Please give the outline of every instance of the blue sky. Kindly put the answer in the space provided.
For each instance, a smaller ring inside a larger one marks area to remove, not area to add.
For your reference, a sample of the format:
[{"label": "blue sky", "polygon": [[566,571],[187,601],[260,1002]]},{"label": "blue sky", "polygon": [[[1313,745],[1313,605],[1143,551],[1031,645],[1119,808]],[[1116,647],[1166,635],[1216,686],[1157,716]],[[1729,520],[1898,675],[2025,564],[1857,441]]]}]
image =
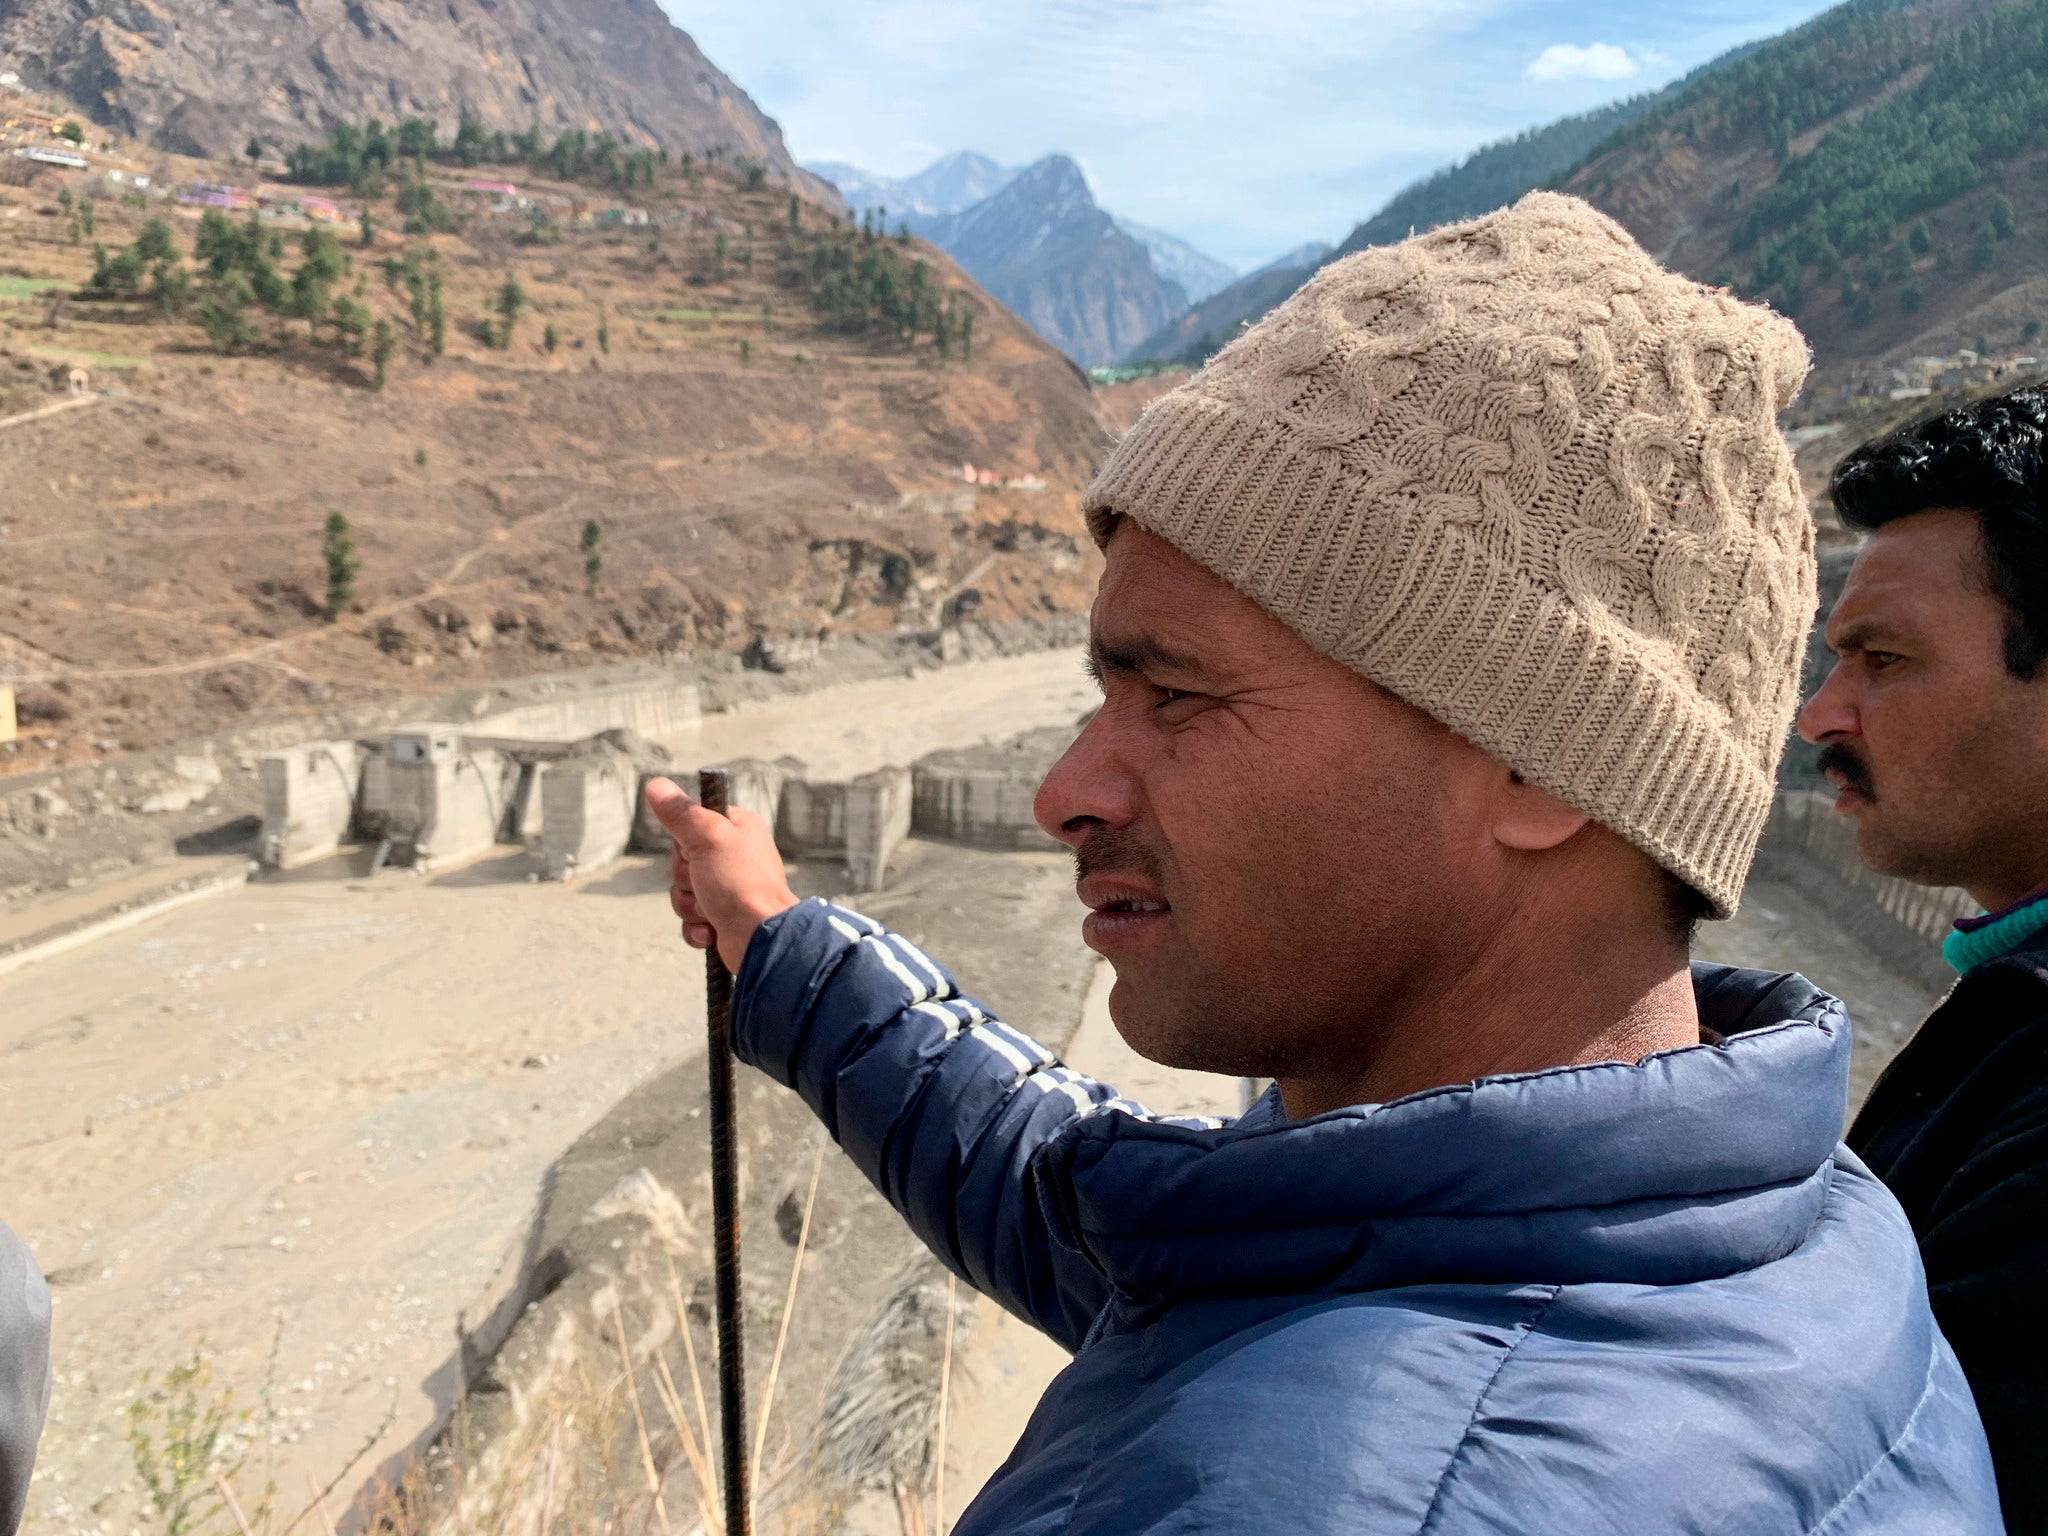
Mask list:
[{"label": "blue sky", "polygon": [[710,57],[779,120],[798,159],[847,161],[879,173],[904,175],[955,149],[974,148],[1011,164],[1063,150],[1082,163],[1104,207],[1175,233],[1243,270],[1310,239],[1337,240],[1403,184],[1491,139],[1661,84],[1735,45],[1786,29],[1828,7],[1820,0],[1646,0],[1631,4],[1511,0],[660,0]]}]

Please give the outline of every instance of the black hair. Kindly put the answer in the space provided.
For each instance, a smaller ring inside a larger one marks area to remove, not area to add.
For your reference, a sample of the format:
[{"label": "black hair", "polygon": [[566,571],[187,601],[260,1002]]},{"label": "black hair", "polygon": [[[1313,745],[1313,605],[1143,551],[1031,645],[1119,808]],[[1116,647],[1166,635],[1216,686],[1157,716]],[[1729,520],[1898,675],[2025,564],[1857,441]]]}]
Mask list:
[{"label": "black hair", "polygon": [[1829,490],[1844,524],[1865,532],[1925,511],[1951,508],[1975,512],[1980,523],[1985,585],[2008,612],[2003,646],[2006,669],[2020,679],[2033,679],[2048,660],[2048,521],[2044,521],[2042,494],[2048,487],[2048,389],[2030,385],[1900,428],[1851,452],[1835,469]]},{"label": "black hair", "polygon": [[1660,868],[1659,872],[1662,878],[1665,915],[1669,930],[1673,937],[1690,948],[1701,922],[1713,916],[1713,905],[1706,896],[1678,875]]}]

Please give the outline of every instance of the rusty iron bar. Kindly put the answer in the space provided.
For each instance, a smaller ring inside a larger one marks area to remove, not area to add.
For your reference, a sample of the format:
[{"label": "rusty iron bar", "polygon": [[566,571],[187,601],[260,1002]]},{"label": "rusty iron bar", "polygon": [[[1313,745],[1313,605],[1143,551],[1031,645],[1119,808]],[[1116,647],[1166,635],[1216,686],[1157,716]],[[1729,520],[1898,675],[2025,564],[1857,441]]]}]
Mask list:
[{"label": "rusty iron bar", "polygon": [[[714,1214],[714,1267],[726,1536],[751,1536],[751,1502],[747,1449],[735,1115],[735,1065],[731,1042],[730,1008],[733,979],[714,945],[706,954],[707,1054],[710,1090],[710,1159]],[[699,804],[723,816],[728,810],[729,773],[722,767],[705,767],[699,773]]]}]

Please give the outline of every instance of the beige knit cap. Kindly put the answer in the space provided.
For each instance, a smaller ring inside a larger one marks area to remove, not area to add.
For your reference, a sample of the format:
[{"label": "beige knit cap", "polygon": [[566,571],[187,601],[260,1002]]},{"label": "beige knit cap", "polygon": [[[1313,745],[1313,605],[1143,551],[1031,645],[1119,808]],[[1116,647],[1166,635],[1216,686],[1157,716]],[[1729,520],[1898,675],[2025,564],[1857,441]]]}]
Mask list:
[{"label": "beige knit cap", "polygon": [[1808,368],[1807,346],[1788,320],[1659,268],[1620,226],[1578,199],[1539,191],[1508,209],[1334,262],[1137,421],[1086,493],[1083,504],[1098,542],[1127,515],[1228,580],[1320,650],[1413,704],[1635,844],[1728,913],[1735,907],[1768,809],[1816,598],[1812,524],[1776,414],[1794,398]]}]

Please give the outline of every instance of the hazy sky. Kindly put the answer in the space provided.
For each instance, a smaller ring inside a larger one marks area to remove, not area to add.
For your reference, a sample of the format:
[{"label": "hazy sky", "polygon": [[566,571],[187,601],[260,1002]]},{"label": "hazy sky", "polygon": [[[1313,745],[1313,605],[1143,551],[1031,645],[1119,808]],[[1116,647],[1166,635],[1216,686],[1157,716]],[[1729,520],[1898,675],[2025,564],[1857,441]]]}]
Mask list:
[{"label": "hazy sky", "polygon": [[1082,163],[1104,207],[1173,232],[1243,270],[1310,239],[1338,240],[1403,184],[1491,139],[1661,84],[1735,45],[1785,29],[1827,8],[1823,0],[1637,0],[1631,4],[1532,0],[661,0],[672,17],[781,124],[800,160],[844,160],[879,173],[904,175],[955,149],[973,148],[1015,165],[1061,150]]}]

